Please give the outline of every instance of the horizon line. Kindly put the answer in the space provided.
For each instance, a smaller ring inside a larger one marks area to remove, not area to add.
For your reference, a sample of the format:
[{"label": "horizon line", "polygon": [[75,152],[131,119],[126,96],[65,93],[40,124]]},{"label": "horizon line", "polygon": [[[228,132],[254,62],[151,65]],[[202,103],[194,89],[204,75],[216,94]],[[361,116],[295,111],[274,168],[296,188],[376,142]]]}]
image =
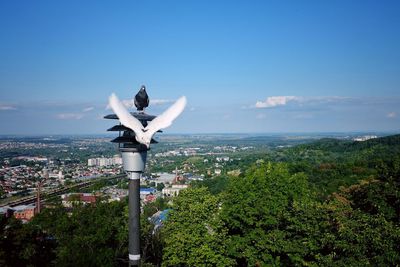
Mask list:
[{"label": "horizon line", "polygon": [[[175,133],[177,132],[169,133],[163,133],[157,137],[172,135],[284,135],[288,135],[313,134],[373,134],[371,133],[380,134],[400,134],[400,130],[358,130],[356,131],[309,131],[287,132],[284,131],[280,132],[219,132],[189,132]],[[0,134],[0,137],[24,137],[61,136],[116,136],[109,133],[39,133],[37,134]]]}]

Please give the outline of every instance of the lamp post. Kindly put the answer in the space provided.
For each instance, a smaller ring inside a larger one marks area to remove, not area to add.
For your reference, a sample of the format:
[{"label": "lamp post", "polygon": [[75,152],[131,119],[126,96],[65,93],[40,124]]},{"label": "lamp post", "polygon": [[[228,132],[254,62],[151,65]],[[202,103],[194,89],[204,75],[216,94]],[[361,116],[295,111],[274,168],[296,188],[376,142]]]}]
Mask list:
[{"label": "lamp post", "polygon": [[[134,132],[130,129],[120,124],[112,127],[108,131],[119,131],[119,136],[111,141],[112,142],[117,143],[122,157],[123,167],[129,180],[129,261],[129,266],[139,266],[141,257],[140,252],[140,179],[144,171],[147,157],[148,147],[136,141]],[[155,116],[146,114],[142,111],[138,112],[131,112],[131,115],[138,119],[145,127],[148,121],[154,120]],[[115,114],[111,114],[104,117],[106,119],[119,119]],[[153,138],[150,143],[157,143]]]},{"label": "lamp post", "polygon": [[119,136],[111,141],[119,144],[119,149],[122,155],[123,167],[129,178],[129,260],[130,266],[139,266],[140,260],[140,178],[144,170],[148,151],[151,143],[157,143],[153,138],[154,134],[162,129],[169,127],[172,123],[182,112],[186,105],[187,101],[185,96],[181,97],[165,111],[157,117],[144,113],[144,109],[149,105],[149,99],[144,85],[134,97],[134,103],[137,108],[137,112],[129,112],[121,101],[117,98],[115,94],[112,94],[109,99],[110,106],[116,114],[111,114],[103,117],[107,119],[119,119],[121,123],[112,127],[107,131],[119,131]]}]

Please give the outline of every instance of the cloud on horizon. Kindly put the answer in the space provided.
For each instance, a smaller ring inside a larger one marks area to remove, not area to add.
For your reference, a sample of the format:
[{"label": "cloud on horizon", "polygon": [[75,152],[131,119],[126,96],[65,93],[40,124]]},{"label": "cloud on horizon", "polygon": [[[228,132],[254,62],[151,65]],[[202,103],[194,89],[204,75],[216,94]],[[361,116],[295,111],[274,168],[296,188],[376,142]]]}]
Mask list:
[{"label": "cloud on horizon", "polygon": [[56,115],[56,118],[62,120],[79,120],[83,118],[84,116],[83,114],[79,113],[61,113]]},{"label": "cloud on horizon", "polygon": [[88,108],[85,108],[81,111],[85,112],[88,112],[94,110],[94,107],[86,107]]},{"label": "cloud on horizon", "polygon": [[288,102],[293,101],[298,101],[299,99],[299,97],[293,96],[272,96],[270,97],[266,97],[268,98],[264,101],[257,101],[255,105],[256,108],[271,108],[273,107],[286,105]]},{"label": "cloud on horizon", "polygon": [[150,98],[150,105],[162,105],[171,103],[175,102],[175,100],[165,99],[155,99],[151,100]]},{"label": "cloud on horizon", "polygon": [[[329,96],[271,96],[265,98],[262,105],[256,107],[254,98],[248,102],[230,102],[221,100],[218,106],[209,106],[205,103],[188,106],[183,114],[172,127],[167,129],[166,132],[232,132],[306,131],[340,131],[363,130],[398,130],[398,120],[400,112],[400,97],[393,96],[383,97],[351,97]],[[3,122],[3,133],[17,134],[25,131],[18,128],[20,124],[28,125],[33,133],[91,133],[96,132],[103,133],[111,122],[103,119],[103,116],[113,112],[103,110],[106,105],[105,101],[94,102],[86,101],[30,101],[18,103],[0,103],[0,116]],[[164,110],[172,100],[159,99],[150,105],[149,113],[157,115]],[[14,107],[18,111],[12,111]]]},{"label": "cloud on horizon", "polygon": [[268,108],[272,108],[280,106],[285,106],[291,103],[296,103],[302,107],[311,106],[315,106],[329,104],[333,104],[346,103],[350,102],[352,103],[361,102],[361,98],[344,97],[338,96],[318,96],[314,97],[292,96],[270,96],[272,97],[267,97],[265,101],[257,101],[255,105],[250,108],[254,108],[263,109]]},{"label": "cloud on horizon", "polygon": [[18,110],[17,109],[15,106],[9,104],[0,104],[0,111],[14,110]]}]

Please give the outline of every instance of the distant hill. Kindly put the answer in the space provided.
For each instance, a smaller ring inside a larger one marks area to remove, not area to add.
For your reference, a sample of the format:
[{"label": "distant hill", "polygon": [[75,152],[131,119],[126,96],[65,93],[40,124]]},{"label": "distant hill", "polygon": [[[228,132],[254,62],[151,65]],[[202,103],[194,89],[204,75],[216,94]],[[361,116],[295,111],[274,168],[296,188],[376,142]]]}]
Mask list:
[{"label": "distant hill", "polygon": [[336,191],[342,186],[348,186],[358,183],[362,180],[380,179],[380,177],[395,177],[400,170],[400,135],[393,135],[364,141],[355,141],[326,138],[321,139],[312,143],[299,145],[283,151],[284,155],[280,159],[281,161],[288,162],[294,172],[303,172],[308,175],[310,183],[314,184],[322,195],[328,195]]},{"label": "distant hill", "polygon": [[372,139],[365,141],[356,141],[342,140],[330,138],[324,138],[312,143],[304,145],[301,145],[302,148],[323,150],[333,152],[353,152],[378,146],[385,146],[389,147],[393,149],[399,149],[400,145],[400,134],[396,134],[398,135],[394,135]]}]

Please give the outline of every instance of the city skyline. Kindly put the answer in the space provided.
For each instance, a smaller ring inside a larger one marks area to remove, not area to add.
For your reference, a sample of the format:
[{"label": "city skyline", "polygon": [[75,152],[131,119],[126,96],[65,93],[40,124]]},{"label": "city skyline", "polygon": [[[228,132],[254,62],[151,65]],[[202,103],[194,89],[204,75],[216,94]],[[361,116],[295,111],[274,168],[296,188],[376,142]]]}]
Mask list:
[{"label": "city skyline", "polygon": [[148,113],[157,115],[183,94],[189,99],[187,109],[165,133],[252,133],[299,132],[400,131],[400,64],[400,17],[400,3],[393,1],[378,2],[374,1],[297,2],[259,1],[211,1],[187,2],[183,1],[121,2],[117,5],[103,2],[2,1],[0,5],[0,128],[1,134],[102,134],[114,123],[102,118],[111,112],[107,107],[108,98],[113,91],[122,99],[131,100],[142,84],[146,85],[150,98]]}]

